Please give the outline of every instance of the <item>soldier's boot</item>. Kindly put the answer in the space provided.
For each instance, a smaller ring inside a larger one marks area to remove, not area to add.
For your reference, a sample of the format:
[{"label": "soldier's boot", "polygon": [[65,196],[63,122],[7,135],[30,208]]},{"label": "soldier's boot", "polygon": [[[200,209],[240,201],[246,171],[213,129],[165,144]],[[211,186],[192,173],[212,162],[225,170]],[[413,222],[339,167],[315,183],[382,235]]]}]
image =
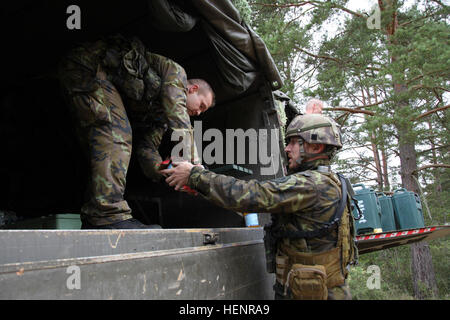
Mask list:
[{"label": "soldier's boot", "polygon": [[82,229],[162,229],[160,225],[154,224],[150,225],[146,225],[142,223],[138,220],[133,218],[125,220],[116,222],[110,224],[102,225],[93,225],[87,222],[88,221],[83,221],[82,225]]}]

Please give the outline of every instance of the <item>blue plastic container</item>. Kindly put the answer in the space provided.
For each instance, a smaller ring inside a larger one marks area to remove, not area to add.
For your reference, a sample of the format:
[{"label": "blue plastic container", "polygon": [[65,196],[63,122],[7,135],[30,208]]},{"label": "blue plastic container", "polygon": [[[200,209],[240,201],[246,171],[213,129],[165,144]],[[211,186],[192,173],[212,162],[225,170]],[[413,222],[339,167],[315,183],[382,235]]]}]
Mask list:
[{"label": "blue plastic container", "polygon": [[245,216],[245,221],[246,227],[259,227],[258,213],[246,213]]}]

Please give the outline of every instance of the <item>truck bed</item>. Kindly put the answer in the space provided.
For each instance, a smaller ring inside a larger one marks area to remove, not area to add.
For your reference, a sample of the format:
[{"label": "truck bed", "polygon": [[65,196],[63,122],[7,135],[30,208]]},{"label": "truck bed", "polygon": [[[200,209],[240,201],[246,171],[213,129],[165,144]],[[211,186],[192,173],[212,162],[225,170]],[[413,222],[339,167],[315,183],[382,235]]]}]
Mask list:
[{"label": "truck bed", "polygon": [[215,229],[119,230],[0,230],[0,288],[0,299],[273,299],[274,276],[266,272],[262,228],[219,228]]}]

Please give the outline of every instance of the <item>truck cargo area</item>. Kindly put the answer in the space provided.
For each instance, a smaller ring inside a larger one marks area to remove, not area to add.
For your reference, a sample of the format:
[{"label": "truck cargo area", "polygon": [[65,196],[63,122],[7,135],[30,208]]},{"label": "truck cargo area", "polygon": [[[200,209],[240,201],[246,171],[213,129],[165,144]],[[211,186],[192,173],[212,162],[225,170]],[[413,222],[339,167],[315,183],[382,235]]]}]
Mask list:
[{"label": "truck cargo area", "polygon": [[272,299],[273,275],[265,273],[264,247],[261,228],[220,228],[214,229],[130,230],[105,231],[97,230],[13,230],[0,232],[0,243],[9,245],[0,247],[0,285],[3,289],[0,293],[0,299]]},{"label": "truck cargo area", "polygon": [[[2,156],[0,160],[0,260],[0,299],[273,299],[273,275],[266,273],[262,228],[246,228],[242,214],[216,207],[202,198],[175,191],[164,183],[156,184],[145,178],[133,154],[129,166],[125,196],[134,217],[146,224],[160,224],[163,230],[80,230],[79,211],[84,202],[89,166],[77,140],[70,113],[64,101],[56,74],[58,62],[69,49],[80,43],[94,41],[108,35],[119,33],[125,36],[137,36],[152,52],[171,58],[185,68],[189,78],[203,78],[210,83],[216,93],[216,106],[200,116],[192,118],[190,122],[201,121],[201,134],[212,127],[224,133],[226,129],[281,129],[277,106],[287,104],[287,96],[277,102],[274,91],[283,85],[273,61],[262,40],[240,21],[239,14],[230,1],[141,1],[113,4],[107,1],[33,1],[18,1],[1,3],[3,15],[1,26],[5,33],[4,42],[13,50],[7,50],[3,73],[8,80],[0,95],[0,125]],[[212,169],[238,164],[243,170],[233,172],[243,179],[267,179],[284,176],[281,139],[269,155],[277,161],[263,166],[272,173],[262,177],[259,164],[249,163],[248,149],[251,142],[246,140],[245,164],[237,162],[237,152],[232,162],[207,165]],[[81,28],[73,31],[66,26],[67,8],[75,3],[81,10]],[[170,154],[170,135],[164,138],[159,152],[164,157]],[[182,10],[194,24],[189,28],[177,25]],[[270,221],[270,215],[260,214],[260,226]],[[71,282],[78,272],[81,282]]]},{"label": "truck cargo area", "polygon": [[[2,156],[0,160],[0,210],[15,213],[19,220],[58,214],[78,214],[83,204],[89,166],[78,143],[69,110],[64,101],[56,74],[58,62],[68,49],[86,41],[94,41],[110,34],[120,33],[126,36],[138,36],[152,52],[169,57],[183,66],[190,78],[203,78],[211,84],[216,94],[216,106],[200,116],[191,118],[192,125],[196,121],[201,122],[201,134],[212,127],[225,134],[225,129],[277,129],[281,127],[273,90],[281,86],[270,73],[278,74],[268,51],[261,51],[261,43],[256,42],[256,36],[236,21],[238,14],[228,0],[212,3],[177,1],[137,2],[111,5],[108,1],[95,2],[81,1],[76,2],[82,13],[82,25],[80,30],[69,30],[66,26],[67,8],[73,2],[63,1],[52,4],[42,1],[31,3],[24,1],[1,4],[6,18],[1,22],[4,30],[14,30],[6,35],[5,41],[13,50],[8,50],[4,73],[8,80],[0,96],[0,125]],[[177,192],[163,183],[155,184],[145,177],[133,153],[127,176],[125,196],[136,218],[148,224],[160,224],[163,228],[244,227],[243,216],[214,206],[201,199]],[[212,169],[231,164],[238,164],[252,174],[241,175],[242,179],[267,179],[283,176],[282,140],[269,156],[276,157],[277,166],[265,165],[272,174],[261,176],[259,164],[249,163],[248,149],[252,142],[246,140],[245,164],[237,163],[237,151],[232,163],[214,163],[208,166]],[[159,3],[179,6],[198,20],[190,30],[173,31],[174,25],[167,24],[156,7]],[[170,155],[170,131],[161,143],[160,152],[163,157]],[[235,37],[243,37],[247,40],[245,49],[237,49],[236,44],[229,40]],[[216,26],[214,14],[223,16],[225,27]],[[258,55],[252,57],[242,50]],[[236,25],[241,32],[236,36]],[[108,15],[103,11],[108,6]]]}]

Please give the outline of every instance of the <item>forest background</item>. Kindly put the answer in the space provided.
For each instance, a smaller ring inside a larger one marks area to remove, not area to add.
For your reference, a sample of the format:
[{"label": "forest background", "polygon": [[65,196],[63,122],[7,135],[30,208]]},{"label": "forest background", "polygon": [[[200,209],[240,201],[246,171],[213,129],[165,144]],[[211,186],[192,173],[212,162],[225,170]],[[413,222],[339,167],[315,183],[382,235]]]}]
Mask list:
[{"label": "forest background", "polygon": [[[325,0],[321,1],[269,0],[232,0],[246,24],[255,30],[264,40],[275,61],[284,81],[283,91],[295,102],[301,112],[309,98],[318,98],[326,102],[324,112],[342,125],[344,140],[344,148],[333,165],[336,170],[345,173],[353,183],[362,183],[378,191],[391,192],[402,187],[420,194],[426,226],[447,224],[450,205],[450,152],[449,92],[450,56],[449,44],[450,36],[449,16],[450,10],[448,1],[409,1],[391,0],[367,1]],[[359,264],[351,269],[349,282],[354,299],[450,299],[450,240],[446,238],[393,248],[360,256]],[[379,267],[380,286],[373,285],[373,265]]]}]

